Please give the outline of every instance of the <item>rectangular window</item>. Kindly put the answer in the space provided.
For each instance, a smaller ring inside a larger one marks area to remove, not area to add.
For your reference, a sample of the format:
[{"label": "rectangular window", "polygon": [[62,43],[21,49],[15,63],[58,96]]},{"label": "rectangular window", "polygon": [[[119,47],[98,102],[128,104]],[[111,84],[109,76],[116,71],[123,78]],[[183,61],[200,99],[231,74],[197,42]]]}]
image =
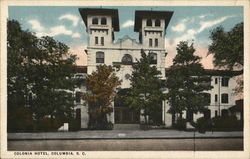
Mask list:
[{"label": "rectangular window", "polygon": [[101,44],[103,47],[104,43],[104,37],[101,37]]},{"label": "rectangular window", "polygon": [[98,45],[98,37],[95,37],[95,44]]},{"label": "rectangular window", "polygon": [[152,47],[153,46],[152,41],[152,39],[149,39],[149,47]]},{"label": "rectangular window", "polygon": [[224,77],[223,76],[221,86],[228,87],[229,79],[230,78]]},{"label": "rectangular window", "polygon": [[104,63],[104,53],[102,52],[97,52],[96,55],[96,63]]},{"label": "rectangular window", "polygon": [[80,103],[81,101],[81,97],[82,93],[80,92],[76,92],[75,95],[76,103]]},{"label": "rectangular window", "polygon": [[215,117],[219,116],[218,115],[218,111],[216,109],[215,113]]},{"label": "rectangular window", "polygon": [[225,93],[221,95],[221,103],[228,103],[228,94]]},{"label": "rectangular window", "polygon": [[218,82],[218,78],[215,78],[215,84],[219,83]]},{"label": "rectangular window", "polygon": [[215,102],[218,102],[218,96],[219,95],[215,94]]},{"label": "rectangular window", "polygon": [[158,47],[158,39],[155,39],[155,47]]}]

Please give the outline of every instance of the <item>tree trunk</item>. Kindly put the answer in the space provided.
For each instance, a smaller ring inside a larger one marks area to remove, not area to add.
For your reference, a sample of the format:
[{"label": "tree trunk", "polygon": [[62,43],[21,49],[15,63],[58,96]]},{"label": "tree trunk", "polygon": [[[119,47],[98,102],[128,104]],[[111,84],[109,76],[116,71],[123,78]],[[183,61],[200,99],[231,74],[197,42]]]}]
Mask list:
[{"label": "tree trunk", "polygon": [[144,115],[145,125],[148,125],[147,116],[148,115]]},{"label": "tree trunk", "polygon": [[176,123],[176,113],[172,113],[172,125]]}]

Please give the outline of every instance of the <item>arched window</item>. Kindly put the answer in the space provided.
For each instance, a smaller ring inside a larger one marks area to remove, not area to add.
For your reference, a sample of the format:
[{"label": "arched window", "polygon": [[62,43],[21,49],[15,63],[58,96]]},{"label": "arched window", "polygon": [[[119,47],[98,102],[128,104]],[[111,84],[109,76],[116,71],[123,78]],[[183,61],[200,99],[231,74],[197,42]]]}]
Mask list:
[{"label": "arched window", "polygon": [[105,17],[102,17],[101,20],[101,25],[106,25],[107,23],[107,21]]},{"label": "arched window", "polygon": [[150,19],[148,19],[146,23],[147,26],[152,26],[152,20]]},{"label": "arched window", "polygon": [[160,20],[158,18],[155,22],[155,26],[158,26],[158,28],[161,24]]},{"label": "arched window", "polygon": [[98,18],[94,17],[92,20],[92,24],[98,24]]},{"label": "arched window", "polygon": [[125,64],[132,64],[133,60],[132,62],[132,56],[128,54],[125,54],[122,59],[122,63]]},{"label": "arched window", "polygon": [[157,54],[155,53],[149,53],[149,55],[152,59],[151,64],[157,64]]},{"label": "arched window", "polygon": [[96,52],[96,63],[104,63],[104,52]]}]

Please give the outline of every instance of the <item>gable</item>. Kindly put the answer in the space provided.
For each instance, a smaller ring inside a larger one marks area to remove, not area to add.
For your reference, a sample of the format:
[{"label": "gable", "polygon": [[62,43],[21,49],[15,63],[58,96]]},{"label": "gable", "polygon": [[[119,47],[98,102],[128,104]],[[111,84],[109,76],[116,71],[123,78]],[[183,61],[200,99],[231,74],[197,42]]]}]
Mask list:
[{"label": "gable", "polygon": [[140,46],[140,44],[136,42],[136,40],[129,37],[130,36],[126,36],[121,39],[117,39],[119,40],[115,43],[115,45],[120,47],[121,48],[136,48]]}]

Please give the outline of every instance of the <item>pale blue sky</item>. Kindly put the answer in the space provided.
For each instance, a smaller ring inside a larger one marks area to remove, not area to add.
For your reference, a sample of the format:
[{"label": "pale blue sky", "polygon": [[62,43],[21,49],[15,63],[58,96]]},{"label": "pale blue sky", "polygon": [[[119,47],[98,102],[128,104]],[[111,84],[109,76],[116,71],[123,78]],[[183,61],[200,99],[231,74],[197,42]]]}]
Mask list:
[{"label": "pale blue sky", "polygon": [[[167,57],[166,65],[170,66],[172,59],[176,53],[175,48],[179,41],[184,40],[194,41],[198,54],[204,58],[206,58],[206,49],[210,43],[209,36],[210,30],[221,25],[227,30],[231,29],[236,24],[243,21],[243,7],[238,6],[208,7],[177,6],[166,7],[162,6],[158,7],[148,7],[112,6],[106,7],[102,6],[102,8],[111,8],[118,9],[119,14],[120,32],[115,33],[116,40],[123,37],[123,36],[128,35],[138,41],[138,34],[134,32],[133,26],[135,10],[150,10],[173,11],[174,13],[167,29],[166,40],[166,48],[169,53]],[[66,7],[42,6],[37,7],[33,6],[11,6],[9,9],[9,19],[13,19],[18,20],[21,24],[23,29],[36,33],[37,36],[49,35],[54,37],[55,39],[63,42],[69,46],[74,50],[85,47],[87,43],[87,37],[85,25],[83,24],[78,8],[86,8],[85,6]],[[203,60],[210,61],[211,66],[211,57]]]}]

